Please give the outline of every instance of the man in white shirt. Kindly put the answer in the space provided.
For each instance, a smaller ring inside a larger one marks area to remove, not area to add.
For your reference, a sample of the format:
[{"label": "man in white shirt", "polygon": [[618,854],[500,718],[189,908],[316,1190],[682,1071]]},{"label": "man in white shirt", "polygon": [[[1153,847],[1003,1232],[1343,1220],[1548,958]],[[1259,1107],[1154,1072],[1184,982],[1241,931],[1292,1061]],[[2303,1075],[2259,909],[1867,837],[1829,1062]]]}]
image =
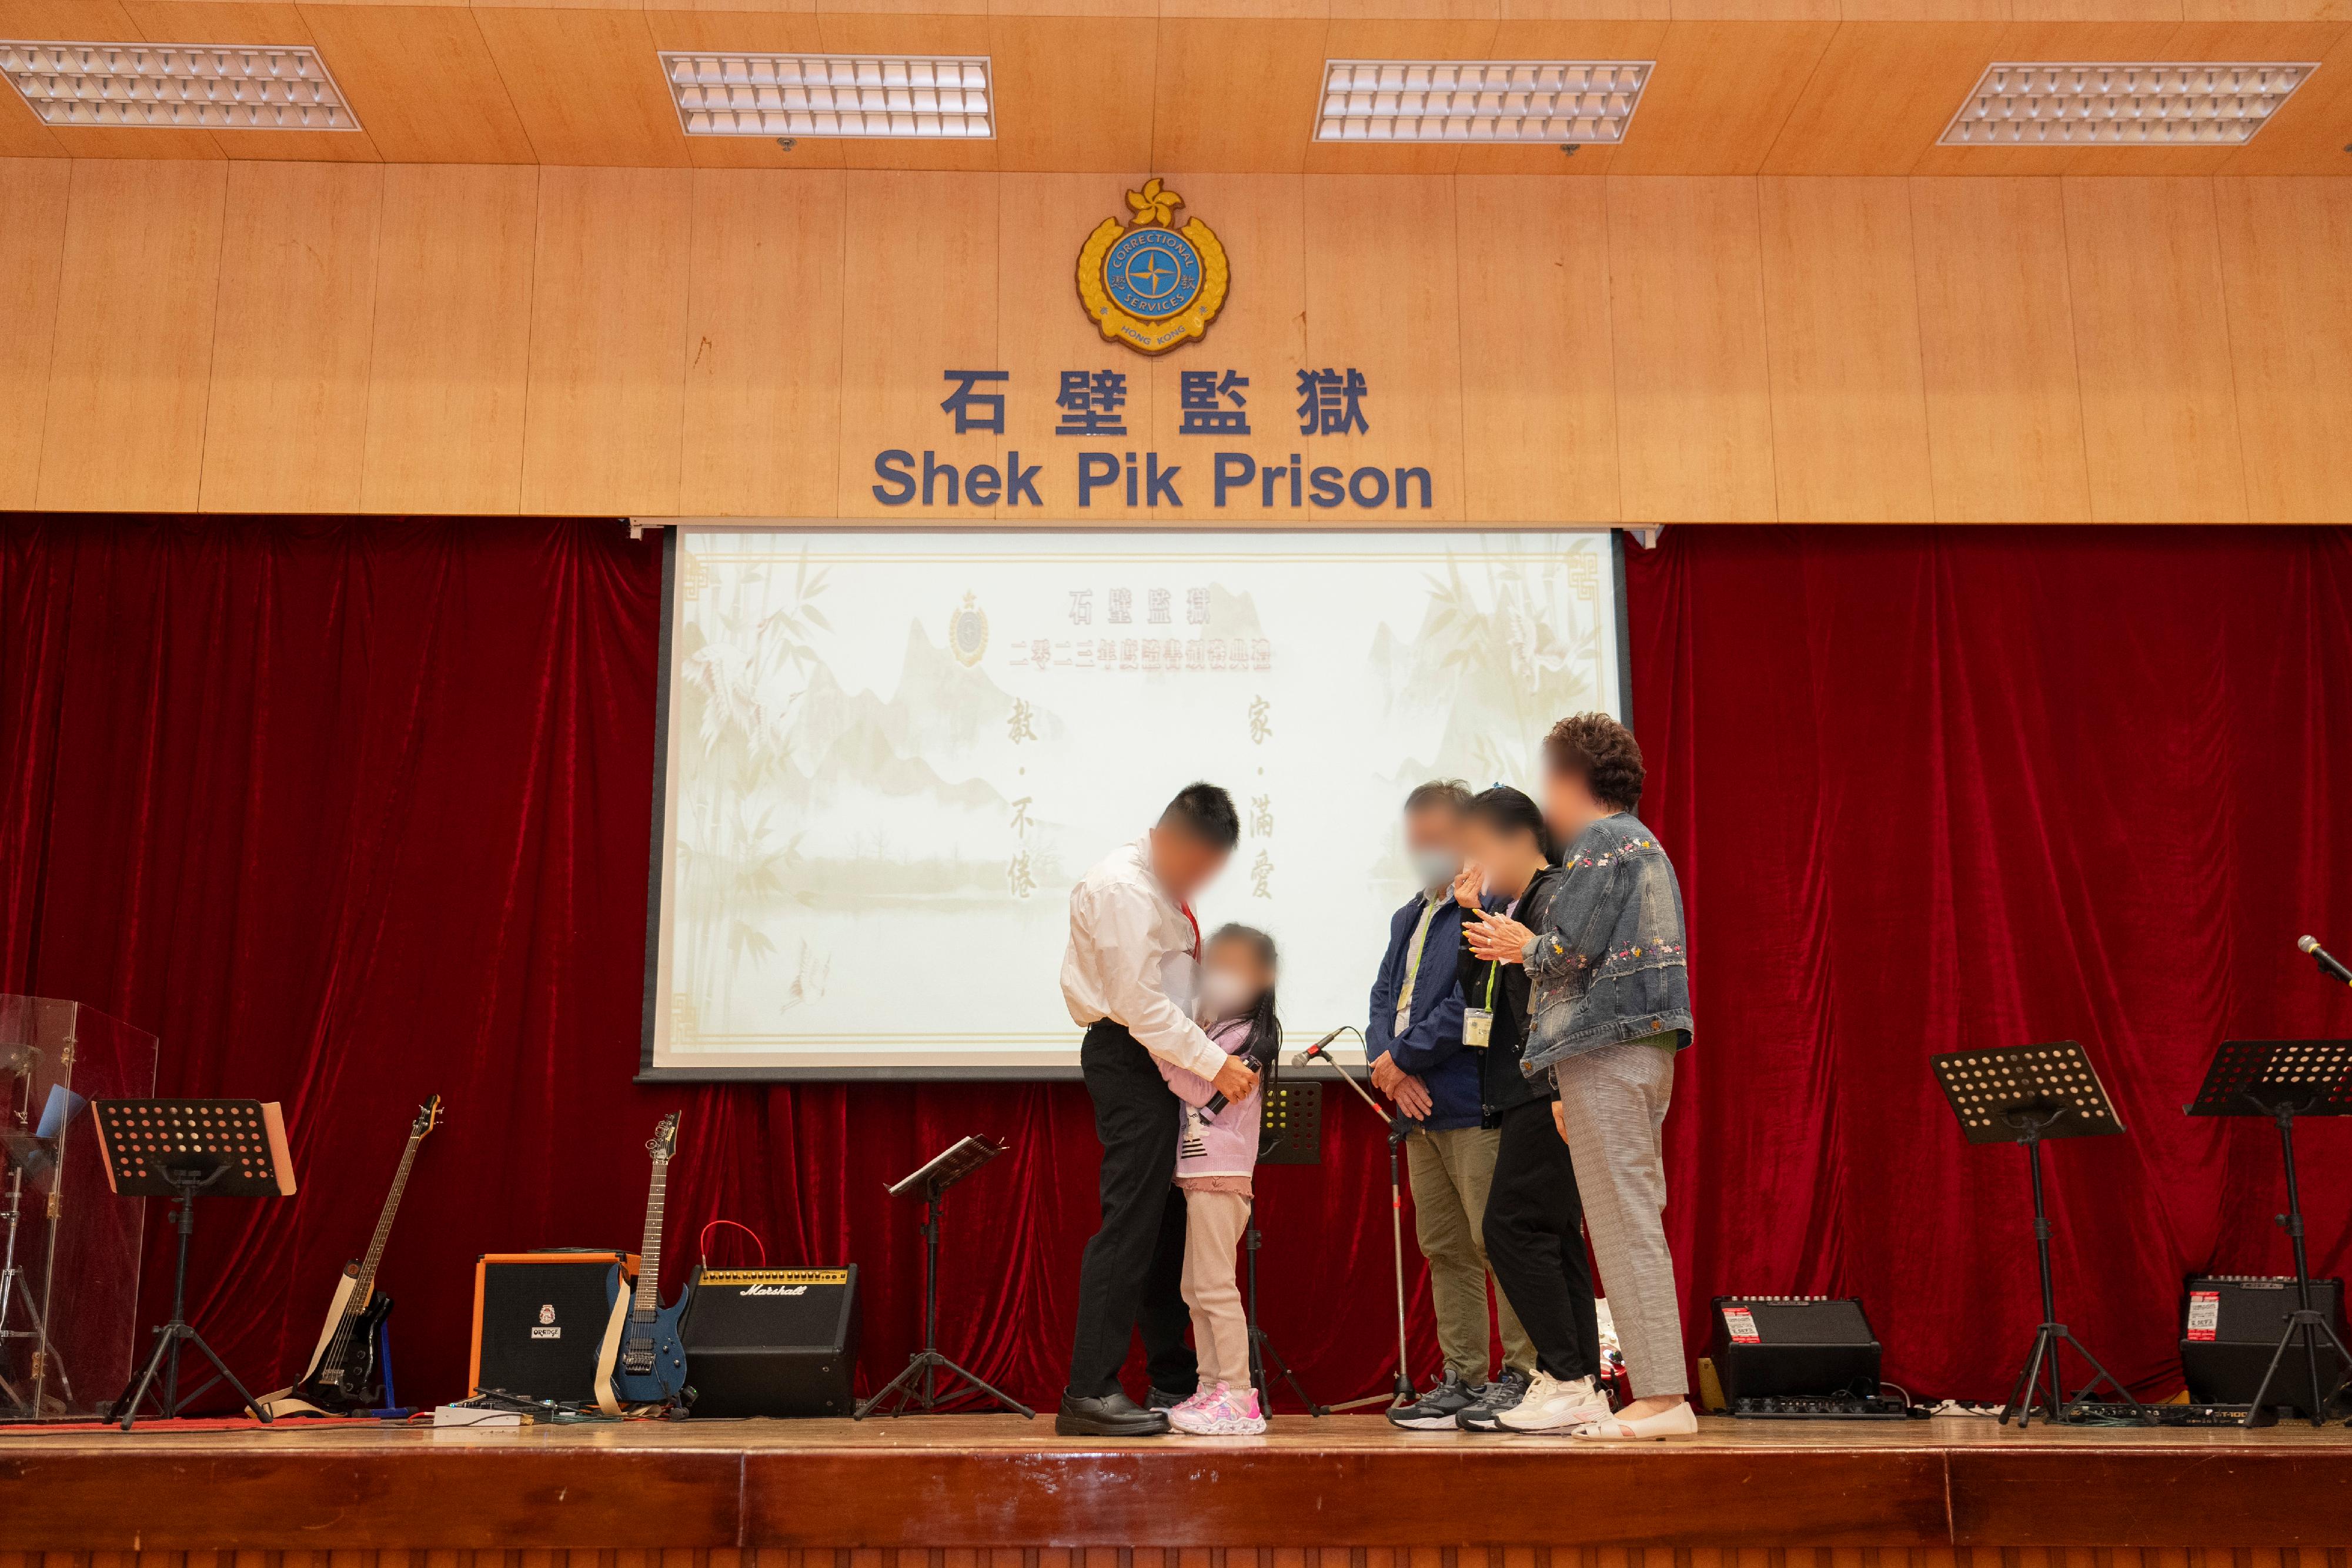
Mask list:
[{"label": "man in white shirt", "polygon": [[1061,987],[1073,1020],[1087,1029],[1080,1058],[1104,1151],[1100,1176],[1101,1225],[1084,1250],[1069,1378],[1055,1425],[1062,1436],[1153,1436],[1169,1430],[1163,1411],[1137,1406],[1116,1381],[1139,1319],[1156,1363],[1180,1353],[1188,1313],[1177,1291],[1183,1249],[1183,1203],[1174,1189],[1181,1105],[1152,1060],[1156,1057],[1212,1080],[1231,1103],[1244,1099],[1257,1085],[1251,1069],[1213,1044],[1192,1017],[1201,937],[1190,900],[1223,868],[1239,839],[1238,814],[1224,789],[1198,782],[1179,792],[1151,830],[1092,867],[1074,888]]}]

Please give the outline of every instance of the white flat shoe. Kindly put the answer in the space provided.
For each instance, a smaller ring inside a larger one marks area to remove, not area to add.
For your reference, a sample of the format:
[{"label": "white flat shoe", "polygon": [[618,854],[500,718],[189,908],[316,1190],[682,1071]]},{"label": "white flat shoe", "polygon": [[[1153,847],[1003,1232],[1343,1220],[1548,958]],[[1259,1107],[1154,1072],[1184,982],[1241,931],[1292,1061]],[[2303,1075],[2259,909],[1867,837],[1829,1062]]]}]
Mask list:
[{"label": "white flat shoe", "polygon": [[1615,1416],[1574,1427],[1571,1434],[1574,1437],[1600,1441],[1642,1441],[1697,1435],[1697,1424],[1694,1407],[1686,1401],[1670,1409],[1630,1422]]}]

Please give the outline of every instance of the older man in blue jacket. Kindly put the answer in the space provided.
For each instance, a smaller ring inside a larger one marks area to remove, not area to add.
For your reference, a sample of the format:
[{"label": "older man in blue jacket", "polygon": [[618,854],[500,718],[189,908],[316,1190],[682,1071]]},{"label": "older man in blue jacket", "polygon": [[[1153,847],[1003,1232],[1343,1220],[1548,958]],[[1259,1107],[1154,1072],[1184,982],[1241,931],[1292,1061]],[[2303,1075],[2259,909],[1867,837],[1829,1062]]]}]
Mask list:
[{"label": "older man in blue jacket", "polygon": [[1415,1403],[1390,1410],[1391,1422],[1413,1430],[1453,1429],[1462,1410],[1482,1402],[1500,1409],[1514,1404],[1536,1364],[1535,1349],[1508,1303],[1496,1291],[1506,1355],[1505,1374],[1489,1387],[1488,1270],[1481,1230],[1499,1145],[1499,1130],[1483,1124],[1480,1058],[1464,1040],[1464,1009],[1454,961],[1464,915],[1450,889],[1459,863],[1459,819],[1470,792],[1457,780],[1419,785],[1404,803],[1404,833],[1420,890],[1392,917],[1390,939],[1370,994],[1367,1047],[1375,1086],[1420,1125],[1405,1145],[1419,1245],[1429,1265],[1438,1338],[1446,1363],[1443,1375]]}]

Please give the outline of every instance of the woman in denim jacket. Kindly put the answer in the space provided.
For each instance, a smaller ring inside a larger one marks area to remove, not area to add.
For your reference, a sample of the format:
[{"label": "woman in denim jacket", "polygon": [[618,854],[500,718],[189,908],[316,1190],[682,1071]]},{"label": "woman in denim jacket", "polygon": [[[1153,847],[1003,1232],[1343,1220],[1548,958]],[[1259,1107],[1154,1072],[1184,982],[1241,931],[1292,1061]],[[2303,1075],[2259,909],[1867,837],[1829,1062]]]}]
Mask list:
[{"label": "woman in denim jacket", "polygon": [[1591,1242],[1636,1399],[1615,1416],[1575,1427],[1578,1437],[1612,1440],[1695,1434],[1674,1273],[1661,1218],[1666,1197],[1660,1134],[1672,1091],[1675,1054],[1690,1042],[1692,1033],[1680,890],[1673,867],[1653,833],[1633,814],[1645,777],[1639,747],[1624,726],[1604,715],[1582,714],[1559,721],[1544,739],[1545,814],[1555,837],[1567,843],[1562,886],[1539,930],[1486,915],[1465,937],[1480,955],[1526,966],[1534,1016],[1521,1064],[1527,1075],[1549,1074],[1560,1094],[1552,1110],[1569,1147]]}]

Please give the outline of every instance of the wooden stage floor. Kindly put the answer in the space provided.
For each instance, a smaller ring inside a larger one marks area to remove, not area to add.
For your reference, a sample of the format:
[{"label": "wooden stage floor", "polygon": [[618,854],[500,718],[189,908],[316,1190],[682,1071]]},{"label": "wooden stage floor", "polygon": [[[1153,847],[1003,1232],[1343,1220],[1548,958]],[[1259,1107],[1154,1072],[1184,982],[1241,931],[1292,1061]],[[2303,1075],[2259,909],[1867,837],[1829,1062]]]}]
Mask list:
[{"label": "wooden stage floor", "polygon": [[2141,1548],[2152,1568],[2228,1548],[2231,1568],[2352,1568],[2352,1431],[2003,1427],[1985,1419],[1822,1424],[1707,1420],[1696,1439],[1601,1447],[1563,1438],[1400,1433],[1375,1416],[1280,1417],[1263,1439],[1057,1439],[1048,1420],[973,1415],[878,1421],[725,1422],[443,1430],[315,1423],[272,1429],[0,1434],[0,1568],[59,1568],[61,1552],[334,1552],[333,1568],[373,1568],[383,1553],[451,1552],[450,1568],[480,1552],[688,1552],[696,1568],[752,1553],[829,1553],[826,1568],[963,1568],[979,1550],[1024,1553],[988,1568],[1328,1568],[1330,1552],[1349,1552],[1346,1566],[1462,1568],[1462,1552],[1496,1568],[1549,1568],[1564,1549],[1592,1568],[1656,1551],[1684,1568],[1737,1552],[1822,1551],[1822,1565],[1951,1564],[1989,1548],[2050,1559]]}]

